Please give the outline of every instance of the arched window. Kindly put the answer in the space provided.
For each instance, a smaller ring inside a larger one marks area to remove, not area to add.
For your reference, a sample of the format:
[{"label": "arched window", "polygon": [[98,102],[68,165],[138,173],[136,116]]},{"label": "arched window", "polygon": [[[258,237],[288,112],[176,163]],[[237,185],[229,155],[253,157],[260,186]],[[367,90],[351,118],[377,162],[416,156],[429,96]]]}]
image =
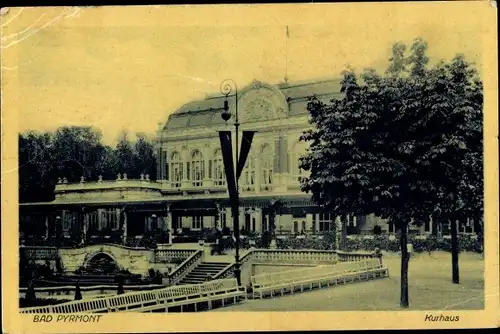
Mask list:
[{"label": "arched window", "polygon": [[244,169],[243,169],[241,177],[241,182],[240,182],[244,189],[245,190],[253,190],[255,186],[256,173],[255,158],[253,155],[251,155],[247,157],[247,160]]},{"label": "arched window", "polygon": [[289,163],[288,161],[290,175],[292,176],[294,180],[296,180],[300,181],[303,176],[304,178],[305,171],[299,168],[299,161],[300,157],[304,155],[307,150],[307,144],[301,141],[297,141],[293,147],[290,154],[289,155]]},{"label": "arched window", "polygon": [[209,176],[212,178],[214,185],[225,185],[226,182],[225,177],[224,168],[221,150],[217,149],[214,154],[213,160],[209,161]]},{"label": "arched window", "polygon": [[198,187],[203,185],[204,173],[204,163],[202,155],[200,151],[197,150],[192,153],[191,160],[191,177],[193,186]]},{"label": "arched window", "polygon": [[262,148],[260,157],[261,161],[261,181],[260,179],[261,186],[261,190],[267,190],[264,188],[269,188],[269,185],[272,184],[273,164],[273,156],[272,151],[269,145],[265,144]]},{"label": "arched window", "polygon": [[181,184],[183,176],[183,167],[180,154],[178,152],[174,152],[171,157],[170,168],[171,175],[172,187],[179,188],[181,187]]}]

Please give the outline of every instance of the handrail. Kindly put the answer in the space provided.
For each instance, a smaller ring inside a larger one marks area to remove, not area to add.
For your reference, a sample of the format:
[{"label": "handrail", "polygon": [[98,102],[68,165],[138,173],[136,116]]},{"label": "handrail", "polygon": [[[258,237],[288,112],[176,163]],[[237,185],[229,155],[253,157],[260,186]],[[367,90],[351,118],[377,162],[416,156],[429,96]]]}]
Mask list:
[{"label": "handrail", "polygon": [[185,260],[177,267],[171,272],[168,275],[170,285],[171,284],[176,284],[178,280],[182,279],[183,277],[182,275],[195,263],[199,261],[203,258],[204,252],[203,250],[198,250],[195,252]]},{"label": "handrail", "polygon": [[[232,275],[231,269],[235,268],[236,263],[232,262],[223,269],[220,272],[213,276],[214,279],[220,279],[227,278],[231,273]],[[255,252],[260,251],[256,249],[253,250],[251,250],[246,254],[240,258],[240,263],[241,265],[245,263],[250,260],[254,253]]]}]

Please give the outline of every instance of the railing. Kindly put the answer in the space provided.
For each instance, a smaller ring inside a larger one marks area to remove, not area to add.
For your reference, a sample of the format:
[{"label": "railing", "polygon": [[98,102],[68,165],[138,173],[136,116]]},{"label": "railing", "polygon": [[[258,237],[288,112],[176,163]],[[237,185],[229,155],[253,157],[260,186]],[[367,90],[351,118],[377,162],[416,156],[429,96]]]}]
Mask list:
[{"label": "railing", "polygon": [[335,265],[328,265],[309,268],[303,268],[277,272],[260,274],[252,276],[252,285],[264,285],[275,282],[280,282],[280,283],[292,280],[295,281],[300,281],[301,279],[313,277],[319,277],[334,274],[339,274],[364,271],[379,268],[381,265],[377,259],[370,259],[361,261],[340,263]]},{"label": "railing", "polygon": [[[334,264],[339,262],[358,261],[366,260],[372,258],[378,258],[380,263],[382,262],[381,256],[374,253],[350,253],[332,250],[293,250],[255,249],[250,251],[240,259],[241,266],[251,260],[261,263],[288,264]],[[217,279],[232,277],[236,263],[231,263],[213,277]]]},{"label": "railing", "polygon": [[20,313],[96,313],[117,311],[122,308],[128,309],[129,307],[138,306],[134,310],[140,311],[141,307],[145,307],[149,303],[157,304],[161,301],[175,300],[182,298],[187,303],[191,302],[190,297],[206,294],[214,294],[218,292],[239,289],[235,279],[228,279],[226,280],[217,280],[195,285],[186,285],[176,286],[144,292],[134,292],[113,296],[101,298],[75,301],[41,307],[35,307],[21,308]]},{"label": "railing", "polygon": [[160,250],[156,249],[154,252],[154,263],[173,263],[176,261],[182,260],[181,263],[192,255],[197,252],[197,250],[183,249],[170,249]]},{"label": "railing", "polygon": [[313,290],[315,288],[329,287],[332,285],[344,284],[357,281],[364,281],[372,279],[388,277],[390,272],[376,259],[369,259],[361,261],[340,263],[336,265],[320,266],[312,268],[291,270],[284,272],[271,273],[256,275],[251,277],[252,289],[253,298],[264,298],[267,294],[272,297],[276,294],[295,293],[295,291]]},{"label": "railing", "polygon": [[202,262],[204,254],[204,250],[197,250],[176,268],[168,275],[169,284],[177,284],[183,278],[195,267]]},{"label": "railing", "polygon": [[[227,266],[213,277],[215,279],[222,279],[232,277],[234,276],[235,263],[233,262]],[[247,254],[240,258],[240,265],[242,266],[246,263],[250,261],[252,259],[253,255],[256,250],[252,250],[247,253]]]},{"label": "railing", "polygon": [[338,257],[338,261],[341,262],[348,262],[361,261],[372,258],[377,258],[382,255],[378,255],[374,253],[351,253],[339,251],[336,251]]},{"label": "railing", "polygon": [[285,264],[289,263],[300,264],[325,264],[329,263],[332,264],[338,262],[337,254],[336,251],[324,250],[275,250],[261,249],[253,251],[253,259],[262,263],[281,263]]},{"label": "railing", "polygon": [[56,184],[55,192],[58,192],[72,190],[80,190],[84,189],[88,190],[109,189],[126,186],[127,187],[154,189],[160,189],[161,186],[162,185],[154,181],[143,179],[145,180],[131,179],[123,179],[119,180],[111,180],[95,181],[80,183],[82,182],[68,183],[60,183]]},{"label": "railing", "polygon": [[20,246],[20,252],[23,252],[27,259],[34,260],[55,260],[58,256],[58,250],[56,247],[36,246],[33,247],[29,246]]}]

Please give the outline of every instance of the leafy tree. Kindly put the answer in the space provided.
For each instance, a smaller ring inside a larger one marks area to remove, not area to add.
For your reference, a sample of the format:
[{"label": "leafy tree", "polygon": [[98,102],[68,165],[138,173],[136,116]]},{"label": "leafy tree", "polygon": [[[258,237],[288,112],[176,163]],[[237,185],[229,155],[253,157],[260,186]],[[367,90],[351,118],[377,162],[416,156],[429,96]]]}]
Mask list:
[{"label": "leafy tree", "polygon": [[364,215],[373,213],[394,223],[399,232],[401,252],[401,307],[408,307],[408,270],[407,235],[409,224],[422,224],[437,207],[448,218],[466,210],[464,202],[473,206],[476,214],[481,216],[482,176],[481,161],[482,143],[480,139],[481,124],[482,92],[480,82],[461,57],[457,57],[449,64],[442,63],[431,69],[427,68],[426,43],[418,38],[412,46],[410,58],[405,58],[406,46],[400,43],[395,44],[389,66],[384,77],[371,70],[365,70],[360,79],[351,68],[344,72],[341,91],[343,97],[328,104],[312,98],[308,106],[314,129],[304,133],[301,139],[310,142],[310,150],[300,161],[302,169],[310,171],[310,176],[301,182],[302,191],[312,192],[313,199],[326,210],[340,214]]},{"label": "leafy tree", "polygon": [[53,135],[50,133],[39,133],[30,131],[19,135],[19,198],[20,202],[27,202],[48,201],[54,199],[53,191],[55,183],[56,173],[54,168],[55,162],[53,143]]},{"label": "leafy tree", "polygon": [[122,174],[125,173],[131,178],[135,171],[134,164],[134,154],[133,145],[129,138],[129,135],[127,131],[123,130],[120,134],[118,138],[118,142],[115,149],[116,158],[118,166],[118,173]]},{"label": "leafy tree", "polygon": [[56,130],[54,134],[54,150],[57,164],[56,166],[59,177],[66,177],[69,182],[78,182],[82,176],[88,179],[92,179],[96,177],[93,172],[93,168],[100,159],[104,151],[101,142],[102,135],[100,131],[90,126],[71,126],[69,127],[62,127]]},{"label": "leafy tree", "polygon": [[153,144],[151,140],[144,134],[138,132],[134,147],[133,157],[134,161],[134,177],[137,177],[141,174],[149,174],[151,179],[156,180],[156,168],[157,170],[156,158]]}]

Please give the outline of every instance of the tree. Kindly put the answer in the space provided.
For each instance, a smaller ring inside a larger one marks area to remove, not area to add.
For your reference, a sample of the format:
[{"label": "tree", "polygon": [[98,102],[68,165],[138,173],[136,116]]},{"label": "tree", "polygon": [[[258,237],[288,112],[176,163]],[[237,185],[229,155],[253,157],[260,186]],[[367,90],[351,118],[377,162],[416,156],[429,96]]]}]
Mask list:
[{"label": "tree", "polygon": [[440,219],[451,223],[452,245],[452,283],[459,283],[457,232],[456,220],[471,217],[478,221],[482,221],[483,211],[483,135],[482,130],[483,86],[476,70],[465,59],[463,55],[457,55],[448,63],[441,62],[433,69],[412,74],[412,78],[418,88],[423,90],[418,120],[409,130],[420,138],[420,144],[424,149],[417,162],[420,166],[423,175],[436,184],[437,192],[433,195],[441,213]]},{"label": "tree", "polygon": [[54,199],[53,191],[55,183],[55,160],[53,142],[53,135],[50,133],[41,133],[30,131],[19,135],[19,202],[28,202],[49,201]]},{"label": "tree", "polygon": [[149,138],[144,134],[138,132],[134,147],[133,157],[134,161],[134,176],[136,177],[142,174],[149,174],[152,180],[156,180],[156,168],[157,170],[156,158],[153,144]]},{"label": "tree", "polygon": [[[365,70],[360,79],[351,68],[344,72],[341,91],[343,98],[325,103],[313,97],[308,106],[314,128],[304,133],[301,139],[310,142],[308,153],[300,159],[301,168],[312,173],[300,183],[302,190],[313,194],[313,200],[327,210],[340,214],[364,215],[373,213],[394,223],[399,232],[401,252],[401,307],[408,307],[408,268],[407,233],[409,223],[422,224],[440,204],[446,216],[464,209],[464,205],[458,206],[458,198],[478,208],[480,201],[472,195],[473,189],[479,198],[481,191],[477,174],[482,161],[478,157],[483,148],[477,134],[482,125],[479,119],[482,107],[479,81],[466,71],[467,66],[456,59],[446,66],[441,64],[430,70],[426,67],[428,60],[425,54],[428,45],[420,39],[416,39],[411,49],[411,57],[405,58],[406,47],[400,43],[395,44],[389,66],[384,77],[371,70]],[[468,88],[453,89],[453,85],[445,80],[452,82],[470,82]],[[472,126],[467,124],[467,117],[475,118]],[[468,161],[464,167],[462,158]],[[442,156],[448,151],[449,157]],[[443,120],[447,126],[443,130]],[[481,210],[475,210],[479,216]]]},{"label": "tree", "polygon": [[115,151],[118,168],[118,173],[123,173],[128,174],[128,176],[136,176],[132,174],[135,172],[134,163],[134,152],[132,144],[129,138],[129,135],[127,131],[123,130],[120,134],[118,138],[118,142],[116,146]]},{"label": "tree", "polygon": [[88,126],[71,126],[69,127],[62,127],[56,130],[54,134],[54,148],[58,177],[66,177],[69,182],[78,182],[82,176],[89,180],[98,177],[94,174],[93,169],[96,163],[101,160],[101,157],[104,151],[101,142],[102,134],[98,129]]}]

